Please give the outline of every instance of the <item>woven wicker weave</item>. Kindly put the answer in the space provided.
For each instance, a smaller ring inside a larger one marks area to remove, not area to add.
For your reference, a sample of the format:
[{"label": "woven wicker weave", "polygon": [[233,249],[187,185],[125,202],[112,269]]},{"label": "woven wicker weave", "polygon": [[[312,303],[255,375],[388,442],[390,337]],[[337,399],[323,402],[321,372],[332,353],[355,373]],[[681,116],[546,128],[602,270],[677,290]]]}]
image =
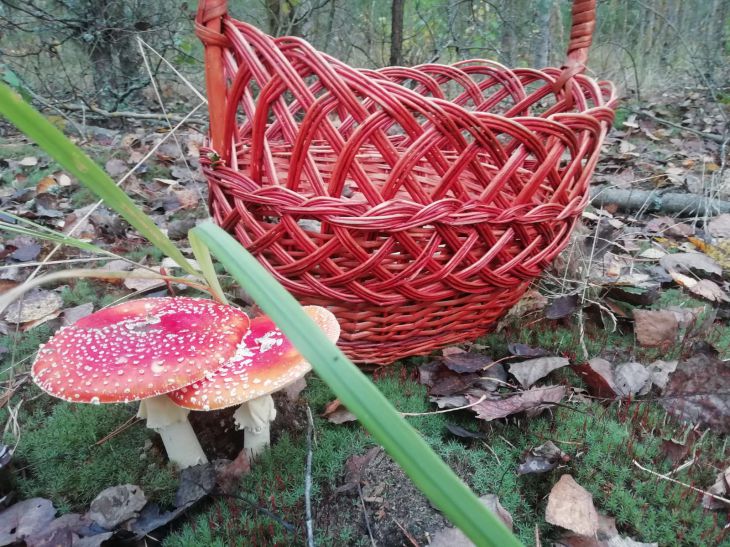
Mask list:
[{"label": "woven wicker weave", "polygon": [[236,236],[302,303],[327,306],[342,323],[341,348],[357,362],[385,363],[481,336],[519,299],[529,285],[564,247],[587,200],[589,179],[595,167],[601,144],[613,118],[615,95],[612,85],[582,75],[595,21],[595,0],[575,0],[568,60],[563,68],[511,69],[490,61],[467,61],[448,66],[429,64],[412,68],[394,67],[374,71],[355,69],[319,51],[299,37],[274,38],[227,15],[225,0],[200,2],[196,30],[206,47],[206,69],[211,127],[211,147],[202,151],[202,165],[210,186],[210,209],[217,222]]}]

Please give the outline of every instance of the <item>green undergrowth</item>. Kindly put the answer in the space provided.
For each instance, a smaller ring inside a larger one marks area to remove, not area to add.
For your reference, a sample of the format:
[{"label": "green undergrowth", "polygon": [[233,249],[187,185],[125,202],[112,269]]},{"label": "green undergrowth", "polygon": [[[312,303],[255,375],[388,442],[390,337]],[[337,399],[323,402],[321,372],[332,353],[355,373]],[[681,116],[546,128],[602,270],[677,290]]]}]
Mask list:
[{"label": "green undergrowth", "polygon": [[[634,460],[658,472],[669,472],[673,467],[660,448],[663,441],[683,435],[682,427],[668,421],[658,407],[647,403],[630,405],[577,404],[558,408],[539,417],[483,425],[489,437],[484,441],[463,441],[450,436],[445,429],[447,421],[475,431],[480,425],[469,411],[407,418],[436,450],[462,477],[477,494],[496,493],[515,521],[515,532],[526,545],[533,545],[536,525],[544,541],[558,539],[560,530],[544,521],[547,494],[561,475],[567,472],[592,493],[598,510],[616,518],[619,531],[636,539],[666,545],[718,544],[723,522],[701,508],[698,496],[685,488],[661,481],[634,466]],[[302,544],[304,536],[304,471],[307,448],[304,431],[285,433],[242,482],[239,497],[217,498],[162,542],[169,547],[190,547],[204,545]],[[323,504],[341,482],[346,459],[361,453],[374,444],[357,424],[336,425],[315,417],[316,444],[313,453],[313,503],[317,522],[317,511],[333,511],[332,504]],[[402,367],[395,367],[376,384],[401,412],[425,412],[433,409],[427,401],[425,388],[414,382]],[[721,439],[707,433],[691,448],[699,459],[689,468],[673,476],[679,481],[704,485],[713,484],[717,468],[728,457]],[[551,439],[572,458],[568,464],[547,474],[520,476],[516,471],[522,452]],[[318,545],[367,545],[362,534],[351,528],[335,530],[314,529]],[[315,377],[303,396],[317,416],[333,394]],[[294,533],[287,532],[279,522],[252,509],[252,504],[267,510],[296,527]],[[357,498],[339,497],[337,503],[342,509],[358,503]]]},{"label": "green undergrowth", "polygon": [[[544,515],[548,492],[563,473],[568,473],[593,494],[598,510],[615,518],[621,534],[662,545],[719,545],[724,516],[702,510],[698,495],[683,487],[662,481],[635,466],[633,461],[664,474],[680,465],[667,459],[662,443],[688,437],[682,426],[670,420],[656,403],[638,401],[633,404],[570,404],[537,417],[481,424],[470,411],[407,418],[477,494],[495,493],[514,518],[516,534],[527,545],[533,545],[536,525],[544,545],[559,538],[561,531],[545,522]],[[273,447],[242,481],[236,496],[213,497],[182,518],[163,542],[167,547],[291,544],[304,543],[304,473],[306,452],[305,404],[311,406],[315,423],[312,496],[315,515],[315,535],[318,545],[370,545],[360,526],[362,510],[358,497],[333,494],[342,483],[346,459],[363,453],[375,443],[357,423],[332,424],[319,416],[334,396],[322,381],[313,376],[298,405],[299,426],[280,425]],[[0,412],[0,421],[8,425],[3,442],[16,446],[14,481],[20,497],[47,496],[63,511],[83,511],[101,490],[121,483],[139,484],[149,499],[165,505],[171,503],[178,480],[173,470],[166,465],[156,443],[150,447],[154,434],[138,423],[122,429],[135,412],[134,405],[71,405],[47,396],[28,381]],[[520,342],[579,359],[581,339],[576,323],[569,320],[559,323],[542,320],[526,328],[512,327],[479,340],[495,359],[507,355],[507,342]],[[413,381],[416,366],[428,358],[413,358],[380,374],[375,383],[401,412],[433,412],[424,387]],[[599,355],[615,361],[635,359],[645,363],[677,351],[680,345],[665,352],[637,347],[631,332],[608,332],[587,321],[583,339],[591,357]],[[729,458],[723,440],[708,432],[692,444],[680,464],[695,456],[696,462],[672,477],[706,489]],[[10,350],[1,355],[3,382],[27,372],[36,348],[58,327],[58,321],[0,338],[0,345]],[[515,473],[522,453],[550,439],[570,456],[570,462],[547,474],[522,476]],[[79,279],[60,289],[65,308],[92,301],[97,309],[119,297],[108,284]],[[678,290],[666,290],[652,308],[705,306]],[[488,433],[484,441],[466,441],[451,436],[446,429],[447,422]],[[726,353],[730,344],[730,330],[718,321],[709,334],[711,341]],[[554,372],[552,382],[581,386],[581,380],[569,369]],[[349,511],[348,525],[327,527],[325,516],[335,510]],[[257,506],[294,526],[291,533]],[[149,251],[140,248],[138,260]]]},{"label": "green undergrowth", "polygon": [[[680,289],[665,289],[660,292],[657,300],[650,306],[638,309],[664,310],[673,309],[700,310],[694,322],[679,329],[676,344],[667,348],[649,348],[638,345],[633,334],[633,324],[620,321],[610,328],[598,326],[586,316],[583,333],[576,318],[568,318],[561,321],[540,320],[530,323],[529,328],[519,322],[507,325],[502,331],[485,336],[478,340],[493,357],[499,358],[509,354],[507,347],[509,343],[521,343],[546,349],[556,354],[580,361],[584,358],[583,345],[587,351],[587,358],[602,357],[616,363],[633,360],[646,364],[658,359],[678,359],[686,336],[700,336],[716,346],[722,358],[730,358],[730,328],[725,321],[716,320],[709,325],[704,324],[714,311],[710,303],[694,298]],[[630,312],[634,307],[627,305]]]},{"label": "green undergrowth", "polygon": [[[144,427],[143,423],[136,423],[124,429],[134,417],[136,408],[132,405],[109,405],[97,406],[60,402],[47,408],[36,407],[34,412],[20,417],[21,433],[14,458],[17,469],[17,486],[23,498],[38,496],[51,499],[61,511],[84,511],[100,491],[108,487],[123,484],[135,484],[140,486],[148,498],[164,504],[172,503],[177,482],[174,470],[163,463],[162,457],[156,449],[145,446],[145,441],[155,435]],[[106,437],[119,430],[118,434]]]}]

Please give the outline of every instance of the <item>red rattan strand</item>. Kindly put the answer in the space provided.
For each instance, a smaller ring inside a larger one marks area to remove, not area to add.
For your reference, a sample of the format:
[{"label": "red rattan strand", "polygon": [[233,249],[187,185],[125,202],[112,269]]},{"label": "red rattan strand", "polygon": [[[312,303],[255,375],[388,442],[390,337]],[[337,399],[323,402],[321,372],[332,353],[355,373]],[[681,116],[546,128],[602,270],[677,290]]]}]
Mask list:
[{"label": "red rattan strand", "polygon": [[356,361],[388,363],[405,356],[424,353],[485,334],[566,245],[573,227],[587,201],[588,184],[616,106],[613,86],[582,76],[595,22],[595,0],[575,0],[567,63],[561,68],[510,70],[496,62],[473,60],[448,66],[432,64],[371,70],[355,69],[319,51],[297,37],[272,38],[250,25],[228,18],[224,0],[200,2],[196,31],[206,46],[206,66],[211,122],[211,148],[203,150],[202,164],[210,185],[210,208],[217,222],[233,233],[301,302],[328,306],[342,323],[341,348]]}]

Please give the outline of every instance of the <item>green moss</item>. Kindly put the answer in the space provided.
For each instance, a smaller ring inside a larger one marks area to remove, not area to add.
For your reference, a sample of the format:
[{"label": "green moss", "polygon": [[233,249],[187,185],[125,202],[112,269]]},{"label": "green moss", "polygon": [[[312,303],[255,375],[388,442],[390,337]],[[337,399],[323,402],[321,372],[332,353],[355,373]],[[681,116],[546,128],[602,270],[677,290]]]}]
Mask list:
[{"label": "green moss", "polygon": [[[43,324],[25,332],[10,330],[8,335],[0,337],[0,346],[3,346],[7,351],[3,353],[0,359],[0,381],[4,381],[10,378],[14,375],[29,369],[31,360],[34,356],[40,344],[44,343],[49,339],[53,332],[53,328],[47,324]],[[13,329],[13,325],[9,326]]]},{"label": "green moss", "polygon": [[[620,531],[641,541],[656,541],[661,545],[716,544],[725,523],[722,518],[715,524],[713,514],[705,513],[694,494],[688,495],[686,490],[663,483],[632,465],[634,458],[644,466],[664,473],[672,470],[661,450],[662,440],[683,435],[673,424],[665,425],[662,409],[648,403],[619,406],[582,405],[571,408],[560,407],[537,418],[492,423],[488,440],[465,443],[444,434],[447,421],[474,430],[476,423],[471,412],[408,417],[432,447],[455,469],[477,494],[495,493],[514,518],[516,535],[527,545],[533,545],[536,525],[544,541],[556,540],[562,532],[544,521],[547,494],[560,475],[568,473],[593,494],[598,510],[616,518]],[[250,544],[299,544],[303,536],[303,473],[307,446],[302,434],[286,433],[243,480],[239,491],[246,493],[248,502],[232,499],[218,499],[200,515],[163,541],[167,547],[185,547],[195,545],[243,545],[241,538],[247,538]],[[339,484],[347,457],[362,453],[373,444],[368,434],[355,424],[333,425],[315,416],[317,443],[313,455],[313,503]],[[397,409],[408,413],[429,411],[425,389],[411,380],[408,368],[389,367],[387,376],[375,382]],[[568,464],[546,475],[518,475],[516,471],[522,452],[551,439],[573,458]],[[689,483],[712,484],[715,467],[726,461],[728,454],[720,438],[707,433],[695,447],[700,459],[676,478]],[[361,536],[352,528],[344,530],[314,530],[319,545],[356,545]],[[316,376],[304,395],[316,416],[334,396]],[[296,534],[288,534],[279,523],[252,510],[249,501],[272,511],[296,527]]]},{"label": "green moss", "polygon": [[73,209],[77,209],[85,207],[97,201],[98,197],[90,190],[84,186],[80,186],[71,193],[69,197],[70,204]]},{"label": "green moss", "polygon": [[159,457],[143,450],[145,440],[154,435],[139,422],[107,440],[101,440],[134,417],[135,410],[130,405],[112,405],[94,406],[59,402],[49,412],[43,408],[37,408],[32,413],[21,416],[21,433],[15,457],[16,465],[20,470],[17,486],[24,497],[40,496],[50,498],[62,511],[85,510],[88,504],[101,490],[114,485],[130,483],[140,485],[148,498],[164,503],[172,502],[177,482],[172,470],[164,465]]}]

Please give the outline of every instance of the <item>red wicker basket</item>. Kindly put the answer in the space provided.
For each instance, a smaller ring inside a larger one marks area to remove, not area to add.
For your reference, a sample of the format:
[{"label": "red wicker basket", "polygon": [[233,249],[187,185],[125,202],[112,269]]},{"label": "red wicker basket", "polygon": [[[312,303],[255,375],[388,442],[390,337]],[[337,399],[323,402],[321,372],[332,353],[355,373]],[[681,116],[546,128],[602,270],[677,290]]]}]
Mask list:
[{"label": "red wicker basket", "polygon": [[200,155],[210,189],[210,209],[217,223],[234,234],[301,303],[324,305],[335,313],[342,325],[341,348],[355,361],[383,364],[481,336],[519,299],[529,285],[567,244],[572,229],[587,202],[589,181],[612,118],[616,100],[613,86],[582,75],[595,22],[595,0],[574,0],[572,30],[566,65],[560,68],[510,70],[495,62],[475,60],[447,66],[434,64],[366,70],[352,68],[295,37],[271,38],[252,25],[229,18],[225,0],[201,0],[195,28],[204,45],[212,143]]}]

